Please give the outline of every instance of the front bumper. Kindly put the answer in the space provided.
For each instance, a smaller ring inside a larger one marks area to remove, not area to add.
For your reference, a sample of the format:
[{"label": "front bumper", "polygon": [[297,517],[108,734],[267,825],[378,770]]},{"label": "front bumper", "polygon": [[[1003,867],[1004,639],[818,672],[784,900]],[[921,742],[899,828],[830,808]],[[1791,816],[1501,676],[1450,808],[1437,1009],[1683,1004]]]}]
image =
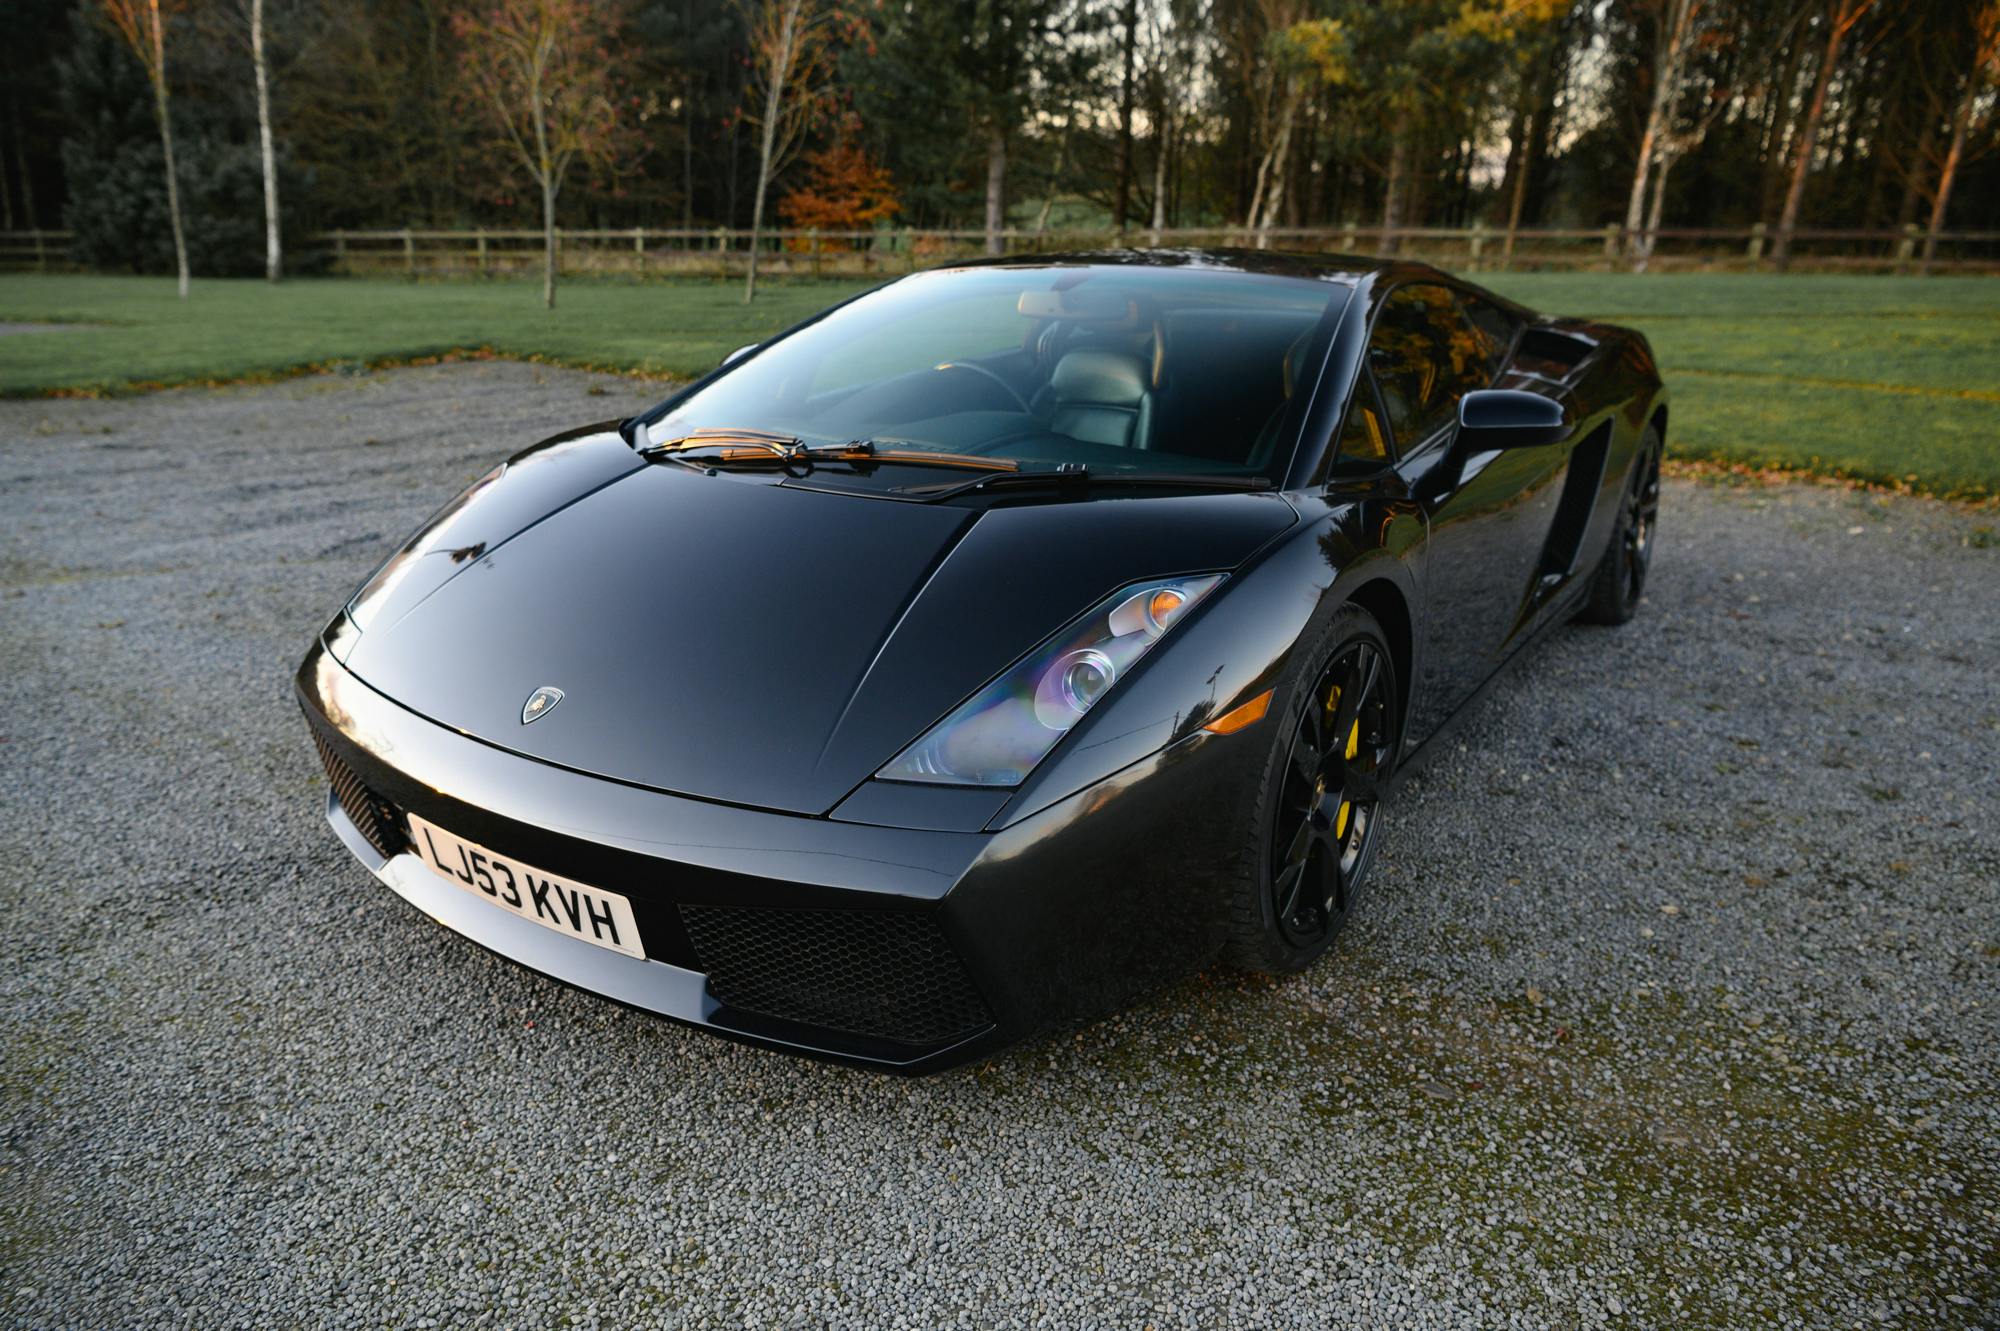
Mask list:
[{"label": "front bumper", "polygon": [[[997,831],[962,832],[883,827],[740,808],[619,783],[513,754],[420,717],[371,689],[316,644],[296,677],[300,697],[335,784],[327,817],[350,850],[391,889],[446,927],[543,974],[634,1007],[759,1045],[901,1072],[933,1071],[975,1058],[1054,1022],[1102,1010],[1212,957],[1224,935],[1228,883],[1246,868],[1248,799],[1265,745],[1256,729],[1226,738],[1199,732],[1032,816]],[[622,893],[633,902],[647,956],[633,959],[556,933],[499,909],[445,881],[402,845],[403,814],[414,813],[520,860]]]}]

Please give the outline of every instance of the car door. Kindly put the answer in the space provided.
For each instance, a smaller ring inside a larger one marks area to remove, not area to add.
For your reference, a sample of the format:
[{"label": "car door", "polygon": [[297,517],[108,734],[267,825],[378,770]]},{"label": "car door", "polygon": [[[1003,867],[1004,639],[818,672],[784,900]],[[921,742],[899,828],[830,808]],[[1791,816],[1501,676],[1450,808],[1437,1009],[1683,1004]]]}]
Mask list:
[{"label": "car door", "polygon": [[1429,520],[1430,538],[1424,564],[1424,646],[1418,657],[1407,734],[1416,742],[1428,736],[1491,674],[1519,640],[1534,603],[1539,555],[1550,521],[1563,455],[1562,445],[1467,453],[1456,445],[1456,405],[1466,392],[1490,386],[1501,372],[1508,348],[1471,319],[1457,292],[1443,284],[1416,283],[1398,287],[1385,298],[1369,342],[1369,366],[1400,457],[1397,470]]}]

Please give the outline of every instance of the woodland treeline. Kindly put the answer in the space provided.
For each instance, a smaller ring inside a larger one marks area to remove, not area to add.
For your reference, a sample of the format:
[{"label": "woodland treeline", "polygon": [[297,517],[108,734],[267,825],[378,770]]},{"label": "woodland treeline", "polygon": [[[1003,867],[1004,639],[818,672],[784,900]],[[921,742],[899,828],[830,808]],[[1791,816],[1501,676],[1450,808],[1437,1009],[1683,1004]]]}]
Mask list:
[{"label": "woodland treeline", "polygon": [[[2000,216],[1995,5],[1991,0],[773,0],[197,0],[13,0],[0,62],[6,142],[0,146],[0,229],[67,226],[78,261],[107,269],[172,270],[175,260],[161,144],[170,129],[187,261],[197,274],[264,268],[267,200],[278,232],[395,226],[895,226],[1026,229],[1340,225],[1647,226],[1991,227]],[[272,179],[267,197],[254,23]]]}]

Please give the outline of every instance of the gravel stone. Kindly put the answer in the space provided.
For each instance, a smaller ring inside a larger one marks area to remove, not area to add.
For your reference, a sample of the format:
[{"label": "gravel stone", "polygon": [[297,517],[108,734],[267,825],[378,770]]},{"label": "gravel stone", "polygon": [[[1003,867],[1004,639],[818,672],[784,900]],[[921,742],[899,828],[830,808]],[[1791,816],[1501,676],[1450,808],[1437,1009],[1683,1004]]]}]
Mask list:
[{"label": "gravel stone", "polygon": [[420,518],[497,459],[555,429],[636,409],[648,390],[605,376],[488,362],[96,401],[0,401],[0,946],[0,1322],[33,1327],[495,1326],[1009,1327],[1993,1327],[2000,1318],[2000,779],[2000,557],[1991,513],[1831,488],[1669,483],[1649,602],[1624,630],[1562,629],[1498,687],[1393,807],[1373,895],[1327,960],[1283,982],[1215,971],[967,1069],[914,1083],[741,1048],[557,987],[427,923],[350,861],[319,816],[325,788],[291,696],[290,671],[333,607]]}]

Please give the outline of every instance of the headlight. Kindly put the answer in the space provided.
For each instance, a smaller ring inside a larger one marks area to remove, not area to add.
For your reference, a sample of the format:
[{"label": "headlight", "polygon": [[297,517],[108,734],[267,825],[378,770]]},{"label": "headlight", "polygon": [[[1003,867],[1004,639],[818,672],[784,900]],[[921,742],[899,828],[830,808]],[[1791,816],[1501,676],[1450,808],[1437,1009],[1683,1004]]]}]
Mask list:
[{"label": "headlight", "polygon": [[1119,681],[1161,637],[1223,579],[1220,574],[1150,580],[1121,589],[983,688],[878,772],[880,779],[968,785],[1009,786],[1018,785],[1066,732]]}]

